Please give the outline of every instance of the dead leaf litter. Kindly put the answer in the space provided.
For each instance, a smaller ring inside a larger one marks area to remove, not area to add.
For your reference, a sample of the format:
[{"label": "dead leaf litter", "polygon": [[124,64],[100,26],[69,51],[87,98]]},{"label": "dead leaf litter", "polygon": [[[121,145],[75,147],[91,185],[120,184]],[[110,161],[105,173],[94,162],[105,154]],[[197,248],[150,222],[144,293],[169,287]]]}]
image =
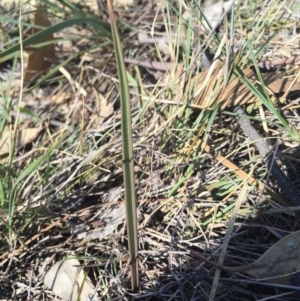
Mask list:
[{"label": "dead leaf litter", "polygon": [[[283,300],[294,300],[299,287],[298,244],[298,221],[293,208],[286,207],[285,196],[271,177],[267,182],[265,166],[260,161],[254,146],[242,135],[233,116],[225,115],[232,105],[248,105],[257,101],[242,83],[239,72],[235,72],[233,81],[213,95],[214,78],[222,82],[226,71],[223,56],[217,61],[211,70],[197,74],[195,66],[185,75],[185,53],[181,52],[177,63],[176,45],[180,52],[187,39],[186,30],[178,30],[179,26],[165,27],[166,14],[160,1],[135,3],[118,1],[120,7],[116,8],[123,37],[125,62],[129,73],[133,118],[142,112],[134,123],[134,155],[139,225],[141,290],[137,297],[144,300],[159,298],[178,300],[208,300],[217,268],[222,269],[216,293],[219,300],[255,300],[287,293]],[[26,81],[30,81],[22,95],[21,110],[17,113],[20,85],[20,64],[14,74],[18,76],[10,92],[4,80],[10,77],[10,68],[1,65],[0,76],[4,89],[10,96],[10,113],[1,138],[1,157],[0,174],[3,179],[9,175],[14,179],[27,167],[59,140],[60,134],[67,128],[69,133],[65,142],[61,144],[43,164],[18,187],[22,193],[16,195],[12,228],[8,231],[9,212],[6,199],[0,213],[0,230],[2,234],[0,260],[0,296],[7,299],[48,300],[58,297],[62,300],[76,300],[78,292],[85,298],[91,295],[106,300],[126,297],[130,287],[121,148],[120,109],[117,73],[112,46],[102,36],[98,40],[91,38],[97,36],[91,27],[74,26],[50,37],[46,42],[57,40],[48,48],[40,48],[39,57],[29,54],[25,75],[32,69],[45,74],[64,60],[71,60],[38,87],[31,89],[37,78],[26,75]],[[283,29],[268,45],[257,64],[267,69],[277,68],[276,72],[263,74],[263,78],[270,95],[299,91],[299,81],[293,81],[298,71],[299,54],[295,47],[299,39],[290,37]],[[295,184],[299,183],[298,150],[281,143],[278,151],[286,172]],[[245,181],[250,187],[245,201],[240,205],[222,266],[217,264],[226,231],[237,198]],[[273,145],[285,135],[276,127],[277,120],[269,111],[265,112],[269,134],[264,133],[253,110],[253,123]],[[296,101],[278,105],[286,118],[295,126],[299,123]],[[219,101],[221,109],[216,115],[208,131],[199,120]],[[212,4],[203,8],[214,28],[223,11]],[[260,90],[254,69],[245,64],[241,71]],[[7,162],[11,143],[10,138],[13,130],[16,134],[15,156],[11,166]],[[208,27],[195,22],[194,32],[202,38],[209,35]],[[261,41],[261,46],[273,32],[278,23],[274,22]],[[47,17],[52,25],[58,21],[53,14]],[[133,24],[137,31],[130,31],[124,24]],[[11,129],[17,115],[19,120],[17,129]],[[199,41],[196,35],[192,43],[196,50]],[[235,44],[237,45],[242,32],[237,31]],[[217,52],[217,45],[211,40],[210,47]],[[107,16],[104,10],[100,17],[107,23]],[[5,113],[4,101],[1,95],[1,111]],[[227,0],[225,9],[229,9],[233,2]],[[32,59],[39,70],[30,66]],[[176,14],[170,23],[179,21]],[[277,210],[284,210],[279,214],[271,214]],[[197,53],[191,48],[191,57]],[[286,140],[286,145],[292,145],[292,141]],[[193,14],[193,9],[184,15]],[[208,84],[202,86],[207,77]]]}]

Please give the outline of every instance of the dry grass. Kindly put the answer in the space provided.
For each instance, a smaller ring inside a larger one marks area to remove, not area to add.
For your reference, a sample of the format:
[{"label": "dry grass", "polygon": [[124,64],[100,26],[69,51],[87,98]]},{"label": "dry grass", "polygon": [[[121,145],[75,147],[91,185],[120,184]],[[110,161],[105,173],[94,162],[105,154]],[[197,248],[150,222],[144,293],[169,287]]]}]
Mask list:
[{"label": "dry grass", "polygon": [[[162,3],[142,1],[137,5],[125,9],[116,8],[125,57],[136,62],[127,64],[132,100],[136,186],[138,204],[140,248],[140,276],[141,288],[136,300],[208,300],[213,289],[217,300],[298,300],[298,288],[284,288],[251,279],[241,274],[224,271],[217,277],[215,267],[190,256],[189,251],[193,250],[211,261],[220,263],[220,251],[225,252],[223,264],[227,266],[245,265],[254,261],[283,236],[298,229],[298,219],[292,211],[272,214],[269,209],[285,207],[286,199],[272,178],[268,178],[266,168],[260,161],[253,145],[242,135],[234,117],[228,112],[203,110],[197,111],[182,103],[191,103],[191,78],[198,74],[195,67],[183,73],[196,56],[196,47],[207,38],[208,33],[202,29],[195,13],[193,24],[193,39],[189,42],[188,36],[191,32],[178,15],[179,3],[171,0],[163,9],[158,9]],[[57,261],[69,255],[77,254],[94,284],[98,283],[98,292],[102,300],[129,300],[130,281],[124,211],[119,96],[113,48],[108,39],[99,35],[89,26],[74,26],[55,35],[63,40],[58,43],[54,66],[65,61],[63,73],[57,72],[41,86],[24,89],[17,129],[41,128],[37,136],[9,156],[3,156],[0,168],[2,196],[7,196],[19,175],[54,143],[67,124],[69,133],[45,161],[19,183],[14,197],[13,212],[7,198],[1,199],[0,242],[0,300],[51,300],[53,294],[43,288],[42,279],[47,269]],[[282,7],[259,39],[253,41],[253,49],[266,45],[259,57],[263,60],[280,58],[284,53],[296,55],[298,44],[293,37],[299,26],[293,15],[286,19],[287,11]],[[289,146],[279,145],[280,158],[287,168],[286,172],[296,185],[299,181],[298,150],[290,147],[294,142],[288,140],[285,129],[280,131],[272,113],[265,111],[269,126],[270,144],[275,145],[279,137]],[[269,14],[267,4],[259,2],[257,7],[240,5],[236,17],[235,45],[239,47],[243,27],[249,30]],[[2,110],[7,112],[1,120],[4,130],[15,124],[17,114],[19,59],[14,70],[12,89],[8,91],[3,79]],[[261,183],[267,183],[272,196],[254,187],[242,190],[243,180],[219,161],[217,155],[225,157]],[[2,48],[16,41],[17,25],[5,20],[2,26],[2,37],[5,28],[8,37],[1,42]],[[278,107],[291,123],[300,124],[296,105],[287,109],[279,102]],[[88,7],[81,10],[107,22],[107,12],[89,12]],[[60,18],[69,17],[52,9],[50,17],[53,24]],[[12,67],[1,64],[1,77],[7,80]],[[17,18],[18,10],[9,11],[1,7],[3,15]],[[215,52],[218,44],[216,32],[209,46]],[[205,151],[201,140],[210,145],[210,153]],[[142,66],[155,61],[159,67]],[[262,122],[256,121],[257,128],[263,132]],[[258,109],[250,113],[259,120]],[[275,38],[268,42],[269,37],[278,30]],[[24,22],[31,16],[24,14]],[[198,8],[193,2],[194,13]],[[151,37],[151,28],[155,38]]]}]

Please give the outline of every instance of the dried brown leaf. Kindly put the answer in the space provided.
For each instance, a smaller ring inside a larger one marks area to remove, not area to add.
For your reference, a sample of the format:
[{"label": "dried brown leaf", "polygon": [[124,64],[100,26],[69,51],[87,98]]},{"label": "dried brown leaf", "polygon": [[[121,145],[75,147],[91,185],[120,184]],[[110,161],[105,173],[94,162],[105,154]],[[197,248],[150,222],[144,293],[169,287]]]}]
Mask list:
[{"label": "dried brown leaf", "polygon": [[[34,80],[43,73],[49,70],[50,66],[55,54],[55,48],[54,43],[51,43],[38,48],[33,49],[28,47],[26,50],[31,50],[29,55],[28,62],[25,74],[24,80],[24,84],[28,84]],[[34,18],[34,24],[47,28],[51,26],[45,6],[41,6],[37,11]],[[54,39],[53,35],[51,35],[39,41],[38,43],[41,43],[53,41]],[[33,27],[32,34],[35,34],[41,30]]]},{"label": "dried brown leaf", "polygon": [[98,125],[102,123],[105,119],[112,115],[114,111],[113,105],[112,103],[108,101],[109,100],[100,93],[97,93],[96,96],[98,99],[98,114],[97,123]]},{"label": "dried brown leaf", "polygon": [[250,265],[244,267],[244,269],[239,271],[259,280],[264,279],[269,282],[274,283],[289,285],[295,284],[296,272],[300,272],[300,230],[284,237],[265,252],[260,258]]},{"label": "dried brown leaf", "polygon": [[[33,141],[39,133],[41,131],[41,127],[37,127],[39,128],[28,128],[20,130],[17,131],[17,138],[16,142],[15,149],[18,149]],[[10,130],[7,130],[3,131],[2,136],[0,140],[0,156],[3,156],[8,154],[9,153],[10,143],[11,145],[10,140],[13,134]]]},{"label": "dried brown leaf", "polygon": [[[221,0],[219,1],[208,1],[205,3],[203,8],[206,18],[209,22],[212,27],[213,28],[219,24],[224,13],[229,11],[230,10],[232,5],[234,5],[234,1],[232,0],[226,2]],[[202,29],[204,27],[208,28],[208,25],[205,20],[203,20],[201,25]]]},{"label": "dried brown leaf", "polygon": [[285,285],[293,285],[300,286],[300,231],[296,231],[280,240],[271,247],[258,259],[249,265],[232,267],[228,266],[220,265],[209,260],[193,251],[189,253],[195,258],[210,264],[222,270],[237,272],[244,274],[261,281]]},{"label": "dried brown leaf", "polygon": [[[56,263],[47,273],[44,279],[44,285],[50,289],[59,297],[63,300],[67,301],[68,300],[76,301],[77,300],[90,300],[90,296],[94,295],[95,288],[90,281],[90,279],[84,275],[83,269],[80,266],[80,262],[76,259],[70,257]],[[97,298],[92,299],[97,301]],[[80,298],[77,297],[80,295]]]},{"label": "dried brown leaf", "polygon": [[66,103],[66,102],[74,97],[73,93],[69,92],[66,92],[62,91],[64,92],[60,92],[57,94],[53,95],[46,99],[47,100],[48,100],[52,103],[58,104],[62,104]]},{"label": "dried brown leaf", "polygon": [[[222,62],[218,60],[212,69],[211,68],[199,74],[196,79],[197,85],[194,96],[195,96],[194,105],[199,108],[202,109],[210,108],[217,100],[221,106],[221,110],[231,106],[235,106],[257,102],[257,99],[241,81],[238,77],[232,80],[230,84],[223,90],[224,69],[225,69]],[[267,73],[262,73],[264,83],[270,95],[283,93],[288,89],[291,91],[296,91],[300,90],[300,82],[297,82],[291,87],[293,81],[289,78],[285,78],[285,72],[269,72]],[[262,89],[255,71],[251,67],[247,67],[243,72],[246,77],[251,81],[258,90],[262,91]]]}]

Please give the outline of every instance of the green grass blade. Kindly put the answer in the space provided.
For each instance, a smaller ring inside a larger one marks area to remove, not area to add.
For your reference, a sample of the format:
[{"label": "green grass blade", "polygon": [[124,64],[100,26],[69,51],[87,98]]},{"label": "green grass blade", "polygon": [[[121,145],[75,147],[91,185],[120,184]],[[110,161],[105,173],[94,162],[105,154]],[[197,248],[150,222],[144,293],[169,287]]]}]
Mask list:
[{"label": "green grass blade", "polygon": [[16,195],[16,192],[18,188],[20,183],[26,178],[31,175],[34,171],[36,171],[42,162],[46,160],[50,156],[51,152],[58,148],[62,143],[66,137],[68,133],[68,131],[66,131],[62,133],[60,138],[42,155],[30,164],[28,166],[25,170],[21,172],[21,173],[16,180],[11,190],[9,197],[9,225],[11,226],[12,224],[14,212],[14,203]]},{"label": "green grass blade", "polygon": [[15,185],[19,184],[22,180],[30,175],[33,171],[37,169],[40,164],[48,158],[52,151],[53,151],[59,147],[66,137],[68,131],[65,131],[65,132],[61,134],[61,136],[43,155],[38,158],[33,162],[20,174],[15,183]]},{"label": "green grass blade", "polygon": [[120,40],[110,0],[107,0],[108,11],[110,16],[114,46],[120,86],[121,110],[121,120],[122,136],[124,175],[125,199],[126,204],[127,224],[128,237],[131,269],[131,279],[133,292],[136,292],[139,286],[138,263],[138,248],[137,225],[137,216],[135,194],[135,184],[133,164],[133,153],[132,130],[131,110],[128,84]]},{"label": "green grass blade", "polygon": [[[24,40],[22,44],[23,48],[24,48],[41,40],[47,37],[68,27],[70,27],[74,25],[79,25],[83,23],[90,23],[97,31],[101,32],[104,36],[109,37],[111,36],[111,33],[106,24],[96,20],[88,18],[78,18],[74,19],[68,20],[54,25],[39,32]],[[1,58],[4,58],[15,52],[20,50],[20,43],[17,44],[4,51],[0,53],[0,62],[2,62]]]},{"label": "green grass blade", "polygon": [[[264,105],[270,112],[272,112],[280,122],[283,126],[283,127],[287,129],[289,128],[289,124],[286,119],[282,116],[280,114],[276,108],[275,107],[265,87],[263,79],[260,72],[254,52],[251,45],[251,42],[246,37],[246,41],[252,62],[254,66],[263,90],[263,95],[249,80],[249,79],[244,76],[240,79],[244,82],[249,89]],[[289,132],[290,136],[297,141],[299,141],[300,139],[298,132],[292,127],[289,130]],[[242,74],[239,68],[237,68],[238,72]]]}]

